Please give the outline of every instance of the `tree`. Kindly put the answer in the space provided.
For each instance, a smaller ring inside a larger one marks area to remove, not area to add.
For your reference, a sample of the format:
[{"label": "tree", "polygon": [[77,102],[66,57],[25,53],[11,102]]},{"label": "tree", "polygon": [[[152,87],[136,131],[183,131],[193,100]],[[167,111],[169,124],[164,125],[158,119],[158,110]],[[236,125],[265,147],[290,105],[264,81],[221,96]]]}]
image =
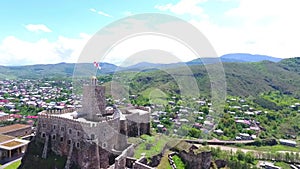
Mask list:
[{"label": "tree", "polygon": [[244,161],[245,157],[245,155],[241,150],[237,150],[236,155],[237,153],[237,159],[240,161]]},{"label": "tree", "polygon": [[290,159],[290,154],[291,153],[287,152],[285,154],[285,160],[286,162],[290,162],[291,158]]},{"label": "tree", "polygon": [[195,138],[199,138],[201,135],[202,134],[201,130],[194,128],[190,128],[188,134],[190,136]]},{"label": "tree", "polygon": [[254,164],[255,158],[253,152],[247,152],[245,156],[245,160],[247,163],[251,163]]}]

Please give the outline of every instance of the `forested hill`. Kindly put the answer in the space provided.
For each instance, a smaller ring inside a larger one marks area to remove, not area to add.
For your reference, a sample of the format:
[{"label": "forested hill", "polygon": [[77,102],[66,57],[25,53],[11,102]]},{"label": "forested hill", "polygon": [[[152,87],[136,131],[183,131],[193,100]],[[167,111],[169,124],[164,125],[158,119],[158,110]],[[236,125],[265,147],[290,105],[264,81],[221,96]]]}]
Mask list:
[{"label": "forested hill", "polygon": [[[227,89],[227,94],[238,96],[247,96],[251,95],[253,96],[270,91],[276,90],[280,91],[284,94],[288,94],[300,98],[300,58],[293,58],[289,59],[285,59],[277,63],[266,61],[251,63],[223,63],[226,77]],[[153,71],[139,72],[138,74],[127,72],[118,73],[118,76],[123,77],[122,80],[130,84],[130,88],[133,93],[140,93],[147,92],[147,89],[152,88],[158,88],[166,93],[180,92],[176,86],[177,82],[164,70],[155,70]],[[201,93],[206,94],[210,93],[210,81],[204,65],[194,65],[190,67],[198,83]],[[183,75],[184,68],[176,67],[178,68],[171,68],[167,71],[173,74],[179,74]],[[135,74],[131,76],[130,74]]]},{"label": "forested hill", "polygon": [[[92,63],[81,63],[77,64],[73,63],[60,63],[56,64],[42,64],[38,65],[18,66],[0,66],[0,79],[6,79],[4,78],[15,79],[19,79],[17,78],[26,79],[30,79],[49,78],[61,78],[72,77],[73,75],[74,67],[76,66],[80,66],[82,70],[83,69],[90,72],[95,72],[96,70]],[[114,72],[117,67],[115,65],[107,63],[100,63],[102,70],[97,72],[100,73],[105,74]]]},{"label": "forested hill", "polygon": [[[186,62],[182,62],[166,64],[159,64],[144,62],[139,63],[126,67],[119,67],[113,64],[102,62],[100,63],[101,69],[100,71],[97,71],[98,75],[103,74],[110,74],[116,71],[138,71],[147,69],[147,71],[164,68],[174,68],[186,65],[190,66],[194,65],[209,64],[215,63],[220,60],[224,63],[229,62],[241,63],[242,62],[257,62],[261,61],[266,60],[274,62],[278,62],[282,59],[263,55],[255,55],[244,53],[233,53],[221,56],[219,59],[215,58],[205,58],[197,59]],[[0,79],[6,79],[4,78],[15,79],[20,78],[27,79],[50,78],[72,77],[75,66],[80,67],[80,70],[84,70],[86,72],[95,72],[96,70],[92,63],[59,63],[57,64],[41,64],[37,65],[17,66],[0,66]],[[79,71],[78,74],[85,74]]]},{"label": "forested hill", "polygon": [[[223,63],[226,76],[227,90],[229,95],[246,96],[251,95],[255,96],[260,93],[274,90],[278,90],[283,93],[292,95],[300,98],[300,58],[291,58],[289,59],[284,59],[278,62],[265,61],[255,62]],[[179,92],[176,87],[176,83],[172,76],[168,75],[165,70],[152,69],[145,71],[140,71],[138,74],[133,71],[119,69],[123,71],[117,72],[117,75],[123,77],[125,82],[127,81],[130,86],[131,91],[135,93],[143,92],[150,88],[158,88],[167,93]],[[0,79],[7,78],[51,78],[72,77],[75,64],[63,63],[50,65],[39,65],[15,67],[8,67],[0,66]],[[204,65],[201,64],[197,65],[189,65],[198,83],[201,92],[205,94],[210,93],[210,82]],[[118,70],[117,66],[107,63],[102,63],[100,72],[103,74],[113,74],[115,70]],[[181,74],[183,73],[181,64],[176,67],[165,68],[171,72]],[[90,64],[87,63],[82,65],[94,70],[95,68]]]}]

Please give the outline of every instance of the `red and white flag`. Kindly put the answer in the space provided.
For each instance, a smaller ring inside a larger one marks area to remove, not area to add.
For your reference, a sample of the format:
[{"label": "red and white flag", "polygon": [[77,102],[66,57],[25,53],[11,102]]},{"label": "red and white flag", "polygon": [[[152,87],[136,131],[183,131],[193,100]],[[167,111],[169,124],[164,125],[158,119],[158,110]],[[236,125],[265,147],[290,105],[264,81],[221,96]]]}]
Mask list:
[{"label": "red and white flag", "polygon": [[94,60],[94,65],[97,69],[101,69],[100,64],[95,61]]}]

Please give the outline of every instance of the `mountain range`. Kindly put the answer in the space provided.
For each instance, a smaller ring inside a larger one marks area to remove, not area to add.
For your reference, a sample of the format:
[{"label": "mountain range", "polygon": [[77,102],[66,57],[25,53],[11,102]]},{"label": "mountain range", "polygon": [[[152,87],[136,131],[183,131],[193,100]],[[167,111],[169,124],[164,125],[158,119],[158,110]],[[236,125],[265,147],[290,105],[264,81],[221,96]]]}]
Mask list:
[{"label": "mountain range", "polygon": [[[119,67],[113,64],[107,63],[99,63],[102,69],[99,71],[97,71],[97,74],[110,74],[116,71],[148,71],[165,68],[174,68],[180,66],[187,66],[207,64],[212,64],[220,61],[224,63],[231,62],[237,63],[246,62],[259,62],[265,60],[273,62],[278,62],[282,59],[263,55],[256,55],[241,53],[237,53],[235,54],[230,54],[224,55],[219,58],[201,58],[186,62],[182,62],[166,64],[143,62],[133,65],[126,67]],[[53,78],[68,77],[72,77],[75,66],[80,67],[80,70],[91,72],[95,72],[96,71],[92,63],[59,63],[57,64],[41,64],[37,65],[17,66],[0,66],[0,79],[11,78],[9,79],[22,78]]]},{"label": "mountain range", "polygon": [[[279,91],[283,94],[291,95],[297,98],[300,98],[300,57],[298,58],[294,58],[284,59],[278,62],[265,61],[255,62],[233,62],[235,63],[229,62],[223,63],[223,65],[226,81],[222,82],[226,84],[227,94],[235,96],[240,96],[244,97],[253,96],[255,97],[262,93],[273,91]],[[126,76],[120,81],[125,81],[125,83],[130,84],[129,87],[135,94],[146,92],[150,88],[156,88],[166,93],[175,93],[179,94],[179,89],[177,85],[181,83],[179,79],[187,79],[192,75],[189,73],[184,73],[187,69],[184,67],[178,67],[174,68],[168,68],[164,70],[159,70],[139,72],[134,75],[122,73]],[[205,95],[209,95],[211,91],[211,85],[210,78],[215,78],[208,76],[207,69],[204,65],[193,65],[189,67],[193,74],[193,78],[196,79],[200,92]],[[176,81],[175,77],[179,77]]]},{"label": "mountain range", "polygon": [[[244,96],[255,96],[261,93],[275,90],[280,91],[285,94],[290,94],[300,99],[300,58],[281,59],[262,55],[238,54],[229,54],[221,57],[220,59],[223,63],[223,67],[225,72],[227,87],[227,93],[231,95]],[[130,86],[131,92],[136,93],[141,93],[146,92],[150,88],[157,88],[166,93],[179,92],[176,88],[176,81],[167,72],[171,72],[185,76],[191,76],[182,74],[184,67],[189,66],[198,84],[200,91],[203,93],[209,94],[211,84],[204,64],[211,64],[216,63],[217,59],[215,58],[203,58],[185,62],[166,64],[157,64],[144,62],[134,65],[126,67],[121,67],[108,63],[100,63],[102,69],[97,71],[98,75],[109,75],[115,73],[127,78],[127,82]],[[84,72],[80,72],[80,70],[85,71],[95,72],[96,70],[92,63],[82,63],[78,64],[72,63],[61,63],[57,64],[36,65],[26,66],[0,66],[0,79],[8,78],[15,79],[22,78],[26,79],[31,78],[35,79],[44,78],[64,78],[73,76],[74,67],[81,68],[76,72],[84,74]]]}]

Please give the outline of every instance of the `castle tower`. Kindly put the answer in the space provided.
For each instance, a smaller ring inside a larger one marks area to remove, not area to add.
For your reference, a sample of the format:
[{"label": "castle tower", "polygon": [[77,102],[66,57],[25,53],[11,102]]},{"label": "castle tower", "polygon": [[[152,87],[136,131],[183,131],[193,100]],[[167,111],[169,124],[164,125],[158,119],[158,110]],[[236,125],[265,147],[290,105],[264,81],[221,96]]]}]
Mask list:
[{"label": "castle tower", "polygon": [[99,86],[97,83],[97,79],[94,75],[91,79],[90,84],[88,85],[84,85],[83,88],[83,93],[82,108],[83,108],[81,113],[86,114],[86,119],[92,121],[98,121],[98,117],[104,114],[105,114],[106,103],[105,94],[105,87],[103,86]]}]

